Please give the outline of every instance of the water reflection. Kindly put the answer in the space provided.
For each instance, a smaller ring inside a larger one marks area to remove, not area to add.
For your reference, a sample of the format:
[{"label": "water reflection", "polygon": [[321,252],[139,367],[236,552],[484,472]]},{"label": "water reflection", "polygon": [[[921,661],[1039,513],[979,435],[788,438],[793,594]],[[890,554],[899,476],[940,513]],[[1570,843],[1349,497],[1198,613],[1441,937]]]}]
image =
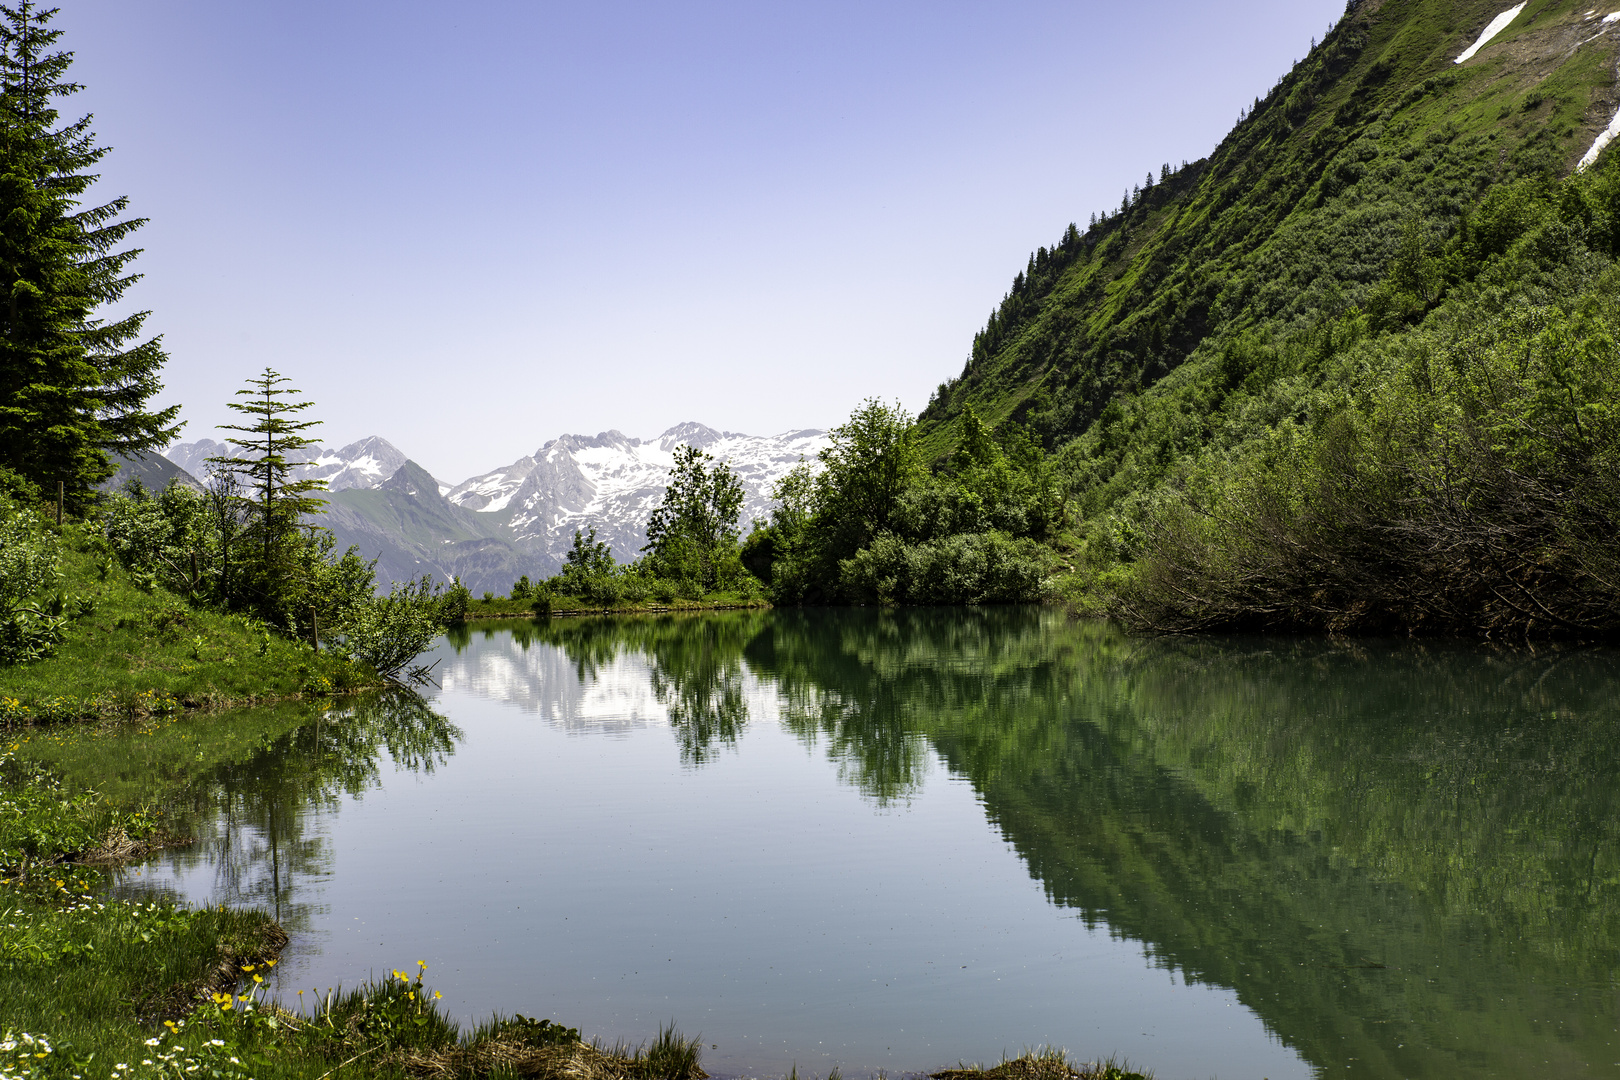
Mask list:
[{"label": "water reflection", "polygon": [[[675,733],[682,762],[700,766],[735,744],[749,722],[749,687],[743,659],[745,647],[767,626],[770,617],[764,611],[739,611],[702,615],[672,615],[634,619],[581,618],[503,623],[497,627],[461,628],[449,640],[456,653],[445,672],[445,687],[474,686],[507,700],[532,698],[537,709],[543,699],[554,706],[559,682],[568,680],[544,679],[542,668],[556,668],[558,658],[567,658],[580,694],[569,714],[576,719],[590,711],[579,707],[598,686],[618,684],[627,671],[652,697]],[[487,640],[500,636],[507,649],[524,654],[520,660],[505,655],[493,666],[487,649],[470,652],[475,633]],[[613,706],[599,711],[611,718],[646,717],[648,709],[623,707],[636,694],[621,687]],[[529,671],[530,693],[513,692],[510,677],[492,676],[492,668]]]},{"label": "water reflection", "polygon": [[[192,878],[182,892],[195,896],[200,891],[218,901],[270,910],[288,931],[306,930],[323,910],[311,885],[332,873],[332,859],[322,826],[344,799],[358,797],[381,784],[383,766],[429,775],[449,760],[464,733],[414,694],[388,694],[318,710],[296,707],[245,714],[237,723],[245,727],[264,726],[264,737],[245,756],[217,767],[211,774],[187,786],[169,809],[179,815],[179,826],[198,840],[194,848],[169,851],[161,857],[173,876],[164,885],[141,889],[137,876],[126,871],[120,884],[126,890],[174,893],[173,877]],[[162,732],[161,739],[188,739],[190,734],[183,728]]]},{"label": "water reflection", "polygon": [[995,610],[784,612],[750,619],[562,622],[536,628],[532,638],[565,650],[582,676],[624,653],[641,654],[680,734],[682,760],[701,762],[734,739],[748,715],[740,689],[743,666],[775,688],[784,725],[834,758],[846,780],[879,802],[903,799],[921,783],[934,753],[974,784],[992,821],[1014,845],[1053,902],[1147,945],[1158,962],[1191,980],[1229,986],[1308,1060],[1356,1075],[1450,1075],[1460,1068],[1503,1075],[1613,1069],[1614,970],[1620,963],[1620,672],[1610,651],[1482,649],[1473,646],[1313,641],[1134,639],[1045,610]]},{"label": "water reflection", "polygon": [[[1145,640],[1044,610],[952,610],[742,613],[629,620],[560,620],[475,629],[450,641],[444,684],[499,698],[580,732],[669,723],[681,763],[703,775],[773,717],[879,807],[905,803],[942,767],[970,784],[990,825],[1010,844],[1053,905],[1146,948],[1151,960],[1185,981],[1232,989],[1277,1037],[1323,1072],[1355,1077],[1617,1075],[1620,944],[1620,668],[1612,651],[1258,639]],[[297,881],[330,872],[319,837],[305,834],[309,809],[375,782],[381,753],[420,769],[445,761],[460,735],[446,721],[423,709],[299,728],[217,781],[205,800],[219,895],[273,904],[294,927],[304,918]],[[971,1015],[971,999],[946,1005]]]}]

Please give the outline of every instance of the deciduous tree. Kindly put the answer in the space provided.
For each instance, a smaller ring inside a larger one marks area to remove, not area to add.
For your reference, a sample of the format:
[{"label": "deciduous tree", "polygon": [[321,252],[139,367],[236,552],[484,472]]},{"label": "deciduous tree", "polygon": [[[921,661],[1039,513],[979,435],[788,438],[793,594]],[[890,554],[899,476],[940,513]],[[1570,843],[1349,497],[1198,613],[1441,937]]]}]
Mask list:
[{"label": "deciduous tree", "polygon": [[719,586],[725,566],[737,563],[738,519],[743,499],[743,484],[727,465],[693,446],[677,447],[668,487],[661,505],[654,510],[647,527],[648,542],[645,548],[664,576],[693,582],[706,592]]}]

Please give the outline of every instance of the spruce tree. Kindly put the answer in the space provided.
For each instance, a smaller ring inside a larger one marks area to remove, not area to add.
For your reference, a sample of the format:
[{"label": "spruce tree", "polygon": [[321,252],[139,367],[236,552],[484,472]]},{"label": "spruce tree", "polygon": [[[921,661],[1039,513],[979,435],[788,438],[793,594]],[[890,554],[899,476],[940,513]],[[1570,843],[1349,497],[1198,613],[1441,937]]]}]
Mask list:
[{"label": "spruce tree", "polygon": [[106,452],[130,453],[163,447],[178,431],[177,406],[150,412],[146,403],[161,387],[157,375],[166,358],[159,338],[140,340],[146,311],[107,322],[95,313],[104,305],[115,303],[138,277],[127,270],[139,250],[119,248],[144,219],[123,219],[127,198],[81,210],[80,198],[97,177],[88,172],[108,151],[96,145],[89,115],[62,125],[53,103],[82,89],[65,79],[73,54],[53,49],[62,32],[48,27],[56,11],[23,0],[14,7],[0,4],[0,464],[50,491],[61,481],[74,497],[115,472]]},{"label": "spruce tree", "polygon": [[244,451],[237,455],[207,459],[221,470],[242,477],[243,501],[253,508],[252,522],[243,537],[258,565],[252,566],[256,606],[279,616],[299,563],[298,539],[306,517],[323,512],[326,502],[309,493],[326,489],[323,480],[293,480],[292,473],[297,464],[286,455],[316,443],[302,433],[322,422],[296,418],[312,401],[291,399],[302,396],[300,391],[283,386],[289,379],[267,367],[261,374],[248,380],[249,386],[236,392],[244,401],[227,402],[228,406],[254,421],[250,424],[221,426],[226,430],[242,432],[243,436],[230,436],[227,441]]}]

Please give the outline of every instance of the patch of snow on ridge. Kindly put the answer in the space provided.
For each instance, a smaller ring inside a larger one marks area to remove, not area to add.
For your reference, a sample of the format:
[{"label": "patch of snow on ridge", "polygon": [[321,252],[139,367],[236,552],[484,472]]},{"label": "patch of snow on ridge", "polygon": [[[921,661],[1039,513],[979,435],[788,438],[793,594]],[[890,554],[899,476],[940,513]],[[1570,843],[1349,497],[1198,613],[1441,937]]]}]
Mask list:
[{"label": "patch of snow on ridge", "polygon": [[1500,14],[1487,25],[1477,40],[1453,62],[1460,65],[1471,58],[1517,18],[1527,5],[1527,0]]},{"label": "patch of snow on ridge", "polygon": [[1620,20],[1620,11],[1619,11],[1603,16],[1602,22],[1605,24],[1610,24]]},{"label": "patch of snow on ridge", "polygon": [[1611,141],[1620,135],[1620,111],[1617,111],[1609,126],[1598,135],[1591,147],[1578,163],[1576,169],[1580,171],[1584,170],[1596,161],[1598,157]]}]

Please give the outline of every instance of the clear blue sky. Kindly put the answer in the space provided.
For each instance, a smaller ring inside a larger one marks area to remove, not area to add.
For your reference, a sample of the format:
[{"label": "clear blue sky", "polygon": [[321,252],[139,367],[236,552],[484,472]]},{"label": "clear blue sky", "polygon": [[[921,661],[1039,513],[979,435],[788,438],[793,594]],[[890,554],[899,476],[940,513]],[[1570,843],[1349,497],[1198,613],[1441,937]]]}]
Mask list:
[{"label": "clear blue sky", "polygon": [[920,410],[936,384],[960,370],[973,336],[1033,249],[1110,206],[1151,168],[1201,157],[1343,11],[1343,0],[1236,0],[1225,4],[1068,1],[733,3],[286,0],[63,0],[59,23],[104,146],[101,195],[124,194],[151,223],[138,234],[144,280],[128,294],[169,348],[165,400],[183,403],[187,440],[210,435],[234,389],[269,364],[313,398],[327,444],[380,433],[449,482],[509,462],[558,434],[615,428],[646,438],[684,419],[755,434],[837,424],[864,396],[881,396]]}]

